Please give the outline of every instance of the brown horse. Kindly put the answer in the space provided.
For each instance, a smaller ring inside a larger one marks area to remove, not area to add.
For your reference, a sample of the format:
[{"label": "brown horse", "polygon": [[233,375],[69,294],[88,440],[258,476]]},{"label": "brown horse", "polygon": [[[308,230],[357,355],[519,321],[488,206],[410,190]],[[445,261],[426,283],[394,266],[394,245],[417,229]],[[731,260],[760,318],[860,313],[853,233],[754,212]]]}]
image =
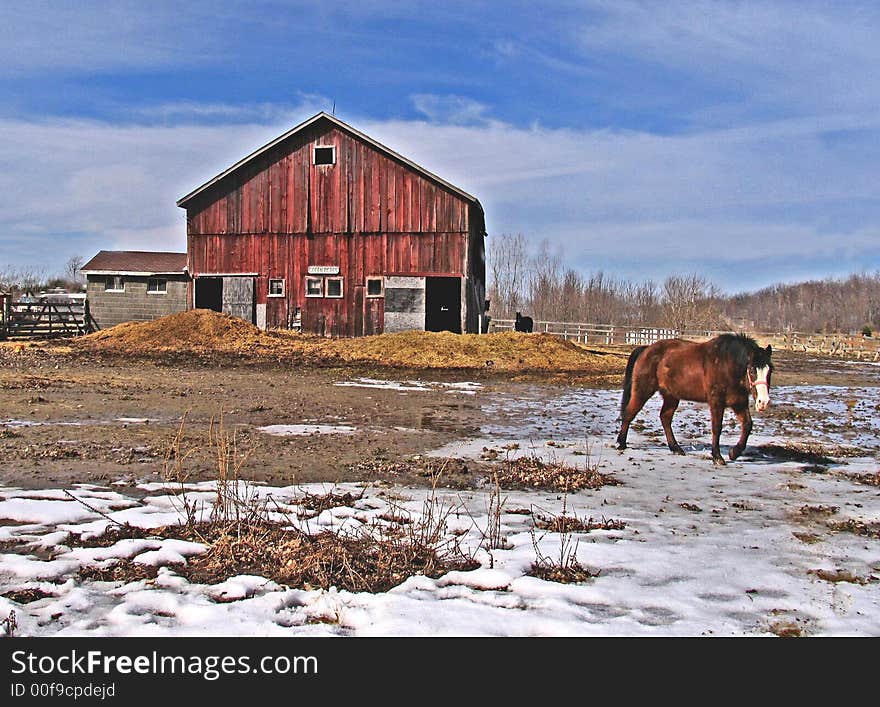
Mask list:
[{"label": "brown horse", "polygon": [[712,433],[712,458],[716,465],[725,465],[719,446],[724,410],[731,407],[741,422],[741,433],[738,443],[728,451],[730,459],[735,460],[745,448],[752,426],[749,404],[750,391],[755,397],[757,411],[762,412],[769,404],[770,380],[773,368],[771,361],[772,346],[762,348],[752,339],[744,335],[723,334],[705,343],[697,343],[676,339],[660,341],[652,345],[637,347],[631,354],[626,369],[621,406],[621,426],[617,441],[618,449],[625,449],[628,430],[633,419],[652,395],[659,390],[663,399],[660,417],[669,449],[676,454],[685,454],[672,432],[671,422],[680,400],[707,402],[710,410]]}]

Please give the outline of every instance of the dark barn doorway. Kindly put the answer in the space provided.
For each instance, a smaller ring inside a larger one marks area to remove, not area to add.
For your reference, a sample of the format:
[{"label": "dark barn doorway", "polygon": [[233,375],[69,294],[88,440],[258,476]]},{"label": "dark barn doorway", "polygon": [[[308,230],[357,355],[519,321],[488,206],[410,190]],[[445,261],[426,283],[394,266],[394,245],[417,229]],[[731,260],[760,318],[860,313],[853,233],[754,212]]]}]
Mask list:
[{"label": "dark barn doorway", "polygon": [[195,308],[200,309],[208,309],[218,312],[222,312],[222,299],[223,283],[222,278],[216,277],[198,277],[195,281]]},{"label": "dark barn doorway", "polygon": [[455,277],[426,277],[425,307],[425,330],[434,332],[449,331],[456,333],[461,333],[461,278]]},{"label": "dark barn doorway", "polygon": [[228,314],[253,323],[255,319],[254,292],[254,281],[253,277],[235,276],[226,276],[222,277],[198,277],[195,281],[195,308],[207,309]]}]

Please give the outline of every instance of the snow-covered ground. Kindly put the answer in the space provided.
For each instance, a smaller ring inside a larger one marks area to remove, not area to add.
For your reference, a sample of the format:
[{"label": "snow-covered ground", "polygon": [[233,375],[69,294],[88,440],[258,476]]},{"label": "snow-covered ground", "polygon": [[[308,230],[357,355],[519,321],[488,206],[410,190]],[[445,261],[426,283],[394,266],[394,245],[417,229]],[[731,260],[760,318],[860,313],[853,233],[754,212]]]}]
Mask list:
[{"label": "snow-covered ground", "polygon": [[[716,469],[708,458],[708,416],[704,406],[683,404],[675,420],[676,433],[689,456],[676,458],[662,445],[657,401],[650,401],[630,439],[630,448],[621,454],[609,446],[619,399],[615,391],[574,390],[552,398],[537,393],[487,401],[486,424],[479,438],[449,444],[435,454],[477,458],[489,447],[504,457],[530,453],[574,465],[597,464],[622,484],[569,495],[522,491],[502,493],[506,510],[533,508],[537,513],[559,514],[565,501],[569,514],[624,521],[624,529],[578,534],[577,559],[599,576],[578,585],[557,584],[525,575],[536,558],[533,539],[547,557],[559,556],[560,535],[533,530],[530,516],[505,512],[501,523],[508,547],[488,552],[478,546],[488,524],[489,490],[442,491],[443,500],[462,505],[448,526],[482,565],[478,570],[450,573],[438,579],[414,576],[385,594],[355,594],[344,591],[288,589],[260,577],[242,576],[212,587],[188,582],[167,567],[203,550],[198,544],[148,537],[120,541],[108,548],[72,548],[64,545],[68,531],[96,535],[109,524],[104,515],[148,529],[180,521],[180,500],[163,494],[159,485],[70,488],[81,504],[60,490],[0,489],[0,540],[7,548],[0,556],[0,593],[36,587],[52,595],[23,605],[0,596],[0,620],[14,609],[21,635],[742,635],[797,631],[810,635],[880,635],[880,539],[830,530],[827,520],[880,521],[880,489],[854,482],[842,475],[877,472],[878,417],[876,389],[774,388],[773,402],[805,411],[803,419],[757,419],[749,450],[735,463]],[[331,509],[308,521],[312,530],[368,522],[394,508],[418,517],[427,492],[420,489],[373,487],[352,507]],[[763,443],[783,444],[796,439],[862,448],[865,453],[820,472],[806,464],[771,458],[754,451]],[[125,584],[76,581],[74,574],[85,564],[110,564],[116,557],[161,567],[157,578]],[[302,493],[331,490],[321,486],[274,488],[262,485],[259,491],[294,509]],[[843,571],[865,583],[823,580],[814,571]],[[189,495],[209,503],[213,496],[210,483],[191,486]],[[723,446],[736,440],[737,431],[725,426]],[[801,513],[803,507],[829,507],[826,513]],[[360,491],[362,487],[343,485],[335,491]]]}]

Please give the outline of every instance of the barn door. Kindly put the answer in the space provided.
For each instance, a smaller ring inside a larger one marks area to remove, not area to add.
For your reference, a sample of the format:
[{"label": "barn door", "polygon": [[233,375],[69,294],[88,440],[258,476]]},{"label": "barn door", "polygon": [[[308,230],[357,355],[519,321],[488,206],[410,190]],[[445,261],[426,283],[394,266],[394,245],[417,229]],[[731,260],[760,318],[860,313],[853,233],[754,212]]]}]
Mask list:
[{"label": "barn door", "polygon": [[222,312],[245,320],[253,324],[255,311],[254,300],[254,279],[249,277],[223,277],[222,300]]}]

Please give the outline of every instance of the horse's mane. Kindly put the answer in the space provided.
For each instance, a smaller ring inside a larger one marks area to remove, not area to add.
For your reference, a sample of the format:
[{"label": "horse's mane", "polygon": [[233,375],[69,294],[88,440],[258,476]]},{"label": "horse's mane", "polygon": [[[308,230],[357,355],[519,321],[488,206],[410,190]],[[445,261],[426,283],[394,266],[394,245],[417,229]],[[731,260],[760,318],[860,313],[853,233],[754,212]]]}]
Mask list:
[{"label": "horse's mane", "polygon": [[743,333],[738,334],[723,334],[717,337],[716,345],[720,353],[733,360],[737,368],[745,371],[751,359],[756,367],[771,366],[770,358],[765,349],[761,348],[754,339]]}]

